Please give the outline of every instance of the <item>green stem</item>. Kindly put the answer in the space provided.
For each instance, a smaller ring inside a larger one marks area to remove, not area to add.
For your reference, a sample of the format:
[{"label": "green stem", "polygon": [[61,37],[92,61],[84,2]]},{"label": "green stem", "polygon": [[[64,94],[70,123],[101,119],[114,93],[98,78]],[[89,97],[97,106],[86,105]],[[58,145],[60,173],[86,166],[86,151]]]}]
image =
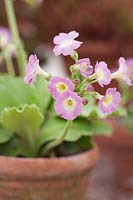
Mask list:
[{"label": "green stem", "polygon": [[13,4],[13,0],[5,0],[6,14],[7,12],[8,21],[12,34],[13,38],[16,48],[17,54],[17,58],[20,74],[23,75],[25,70],[26,63],[27,63],[25,50],[24,49],[23,45],[19,36],[19,34],[17,26],[16,18],[14,9]]},{"label": "green stem", "polygon": [[49,151],[53,149],[59,145],[64,141],[65,136],[66,136],[71,125],[72,121],[67,121],[66,125],[63,131],[63,133],[59,139],[58,137],[58,139],[53,141],[49,143],[43,148],[41,152],[41,156],[42,156],[46,155]]},{"label": "green stem", "polygon": [[23,131],[23,135],[20,131],[20,133],[16,133],[17,137],[18,136],[21,146],[20,149],[22,146],[22,149],[27,157],[37,157],[37,150],[35,142],[35,133],[33,137],[33,133],[30,131],[26,129],[26,130]]},{"label": "green stem", "polygon": [[13,62],[11,56],[8,52],[5,52],[7,51],[3,49],[2,52],[3,56],[5,59],[8,73],[13,76],[15,76],[15,74]]},{"label": "green stem", "polygon": [[[83,84],[80,91],[81,96],[82,94],[84,94],[84,92],[86,92],[87,91],[87,88],[90,85],[97,82],[97,80],[93,80],[91,81],[87,84],[87,82],[86,83],[84,82],[84,85]],[[87,79],[86,79],[87,80]],[[87,85],[86,85],[87,84]]]}]

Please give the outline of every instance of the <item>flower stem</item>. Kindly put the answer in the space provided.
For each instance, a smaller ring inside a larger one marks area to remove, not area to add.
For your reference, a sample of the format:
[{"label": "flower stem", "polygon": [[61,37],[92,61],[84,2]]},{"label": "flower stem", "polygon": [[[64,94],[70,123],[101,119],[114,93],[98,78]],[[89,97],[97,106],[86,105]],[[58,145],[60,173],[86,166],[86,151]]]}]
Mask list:
[{"label": "flower stem", "polygon": [[38,74],[43,76],[45,79],[45,80],[49,81],[52,76],[52,75],[48,73],[42,69],[41,68],[38,70]]},{"label": "flower stem", "polygon": [[81,83],[85,82],[84,83],[81,88],[80,92],[81,96],[84,92],[86,92],[88,86],[92,84],[97,82],[97,80],[94,80],[90,81],[87,85],[87,81],[88,81],[86,78],[86,82],[84,81]]},{"label": "flower stem", "polygon": [[120,77],[119,72],[120,71],[117,71],[111,74],[111,79],[116,79]]},{"label": "flower stem", "polygon": [[26,63],[27,63],[25,50],[24,49],[23,45],[19,36],[18,27],[17,29],[17,24],[16,20],[15,13],[13,5],[13,0],[5,0],[5,5],[8,21],[12,34],[13,38],[16,48],[17,54],[17,58],[20,74],[23,75],[25,70]]},{"label": "flower stem", "polygon": [[2,54],[4,58],[6,63],[7,71],[10,75],[15,76],[14,66],[13,63],[11,55],[4,49],[2,50]]},{"label": "flower stem", "polygon": [[72,121],[67,121],[66,125],[63,131],[63,133],[59,139],[58,137],[58,139],[53,141],[49,143],[43,148],[41,152],[41,156],[42,156],[46,155],[49,151],[53,149],[59,145],[64,141],[65,136],[66,136],[71,125]]}]

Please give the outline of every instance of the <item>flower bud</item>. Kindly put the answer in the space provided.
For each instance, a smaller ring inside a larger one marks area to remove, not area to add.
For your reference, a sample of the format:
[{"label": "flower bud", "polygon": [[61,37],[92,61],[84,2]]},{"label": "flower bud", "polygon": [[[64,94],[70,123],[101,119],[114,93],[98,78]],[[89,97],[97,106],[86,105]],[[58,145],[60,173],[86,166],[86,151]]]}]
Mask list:
[{"label": "flower bud", "polygon": [[75,51],[73,51],[73,55],[72,53],[71,57],[75,62],[78,60],[78,53]]},{"label": "flower bud", "polygon": [[83,98],[82,100],[82,104],[85,105],[89,104],[88,103],[88,99],[87,98]]},{"label": "flower bud", "polygon": [[79,78],[75,78],[73,81],[74,84],[77,85],[80,83],[80,79]]},{"label": "flower bud", "polygon": [[79,70],[79,65],[77,64],[73,64],[75,65],[70,66],[70,69],[71,73],[77,73]]},{"label": "flower bud", "polygon": [[87,91],[92,92],[94,91],[94,89],[93,85],[88,85],[87,87]]}]

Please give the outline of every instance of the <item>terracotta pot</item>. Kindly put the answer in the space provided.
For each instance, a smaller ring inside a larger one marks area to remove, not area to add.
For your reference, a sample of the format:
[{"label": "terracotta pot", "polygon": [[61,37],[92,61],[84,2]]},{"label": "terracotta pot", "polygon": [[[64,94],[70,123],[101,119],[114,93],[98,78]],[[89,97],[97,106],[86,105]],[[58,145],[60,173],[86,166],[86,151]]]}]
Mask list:
[{"label": "terracotta pot", "polygon": [[133,154],[133,135],[128,131],[128,127],[121,125],[118,117],[118,119],[107,121],[112,125],[113,129],[113,134],[112,136],[108,138],[102,137],[97,138],[96,140],[100,147],[100,149],[107,154],[107,152],[113,163],[114,168],[116,177],[116,180],[117,186],[119,189],[120,190],[128,192],[130,191],[133,192],[133,158],[132,160]]},{"label": "terracotta pot", "polygon": [[52,199],[59,200],[84,200],[85,198],[86,192],[88,189],[89,174],[91,169],[95,164],[97,160],[99,155],[98,148],[96,147],[91,150],[80,154],[68,157],[54,158],[42,158],[34,159],[6,157],[1,156],[0,159],[0,199],[3,200],[54,200]]}]

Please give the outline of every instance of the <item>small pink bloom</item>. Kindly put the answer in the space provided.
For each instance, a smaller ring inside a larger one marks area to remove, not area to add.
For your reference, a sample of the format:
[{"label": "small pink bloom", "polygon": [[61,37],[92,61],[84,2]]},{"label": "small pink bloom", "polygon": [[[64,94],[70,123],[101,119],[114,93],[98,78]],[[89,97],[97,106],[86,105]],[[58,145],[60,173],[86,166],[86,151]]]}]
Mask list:
[{"label": "small pink bloom", "polygon": [[126,84],[131,86],[132,84],[130,79],[127,74],[128,67],[127,66],[126,60],[122,57],[120,57],[119,60],[119,70],[118,70],[121,74],[122,79],[123,79]]},{"label": "small pink bloom", "polygon": [[90,85],[90,83],[87,87],[87,91],[92,92],[94,91],[94,89],[93,85]]},{"label": "small pink bloom", "polygon": [[58,76],[51,78],[51,79],[48,86],[49,91],[52,95],[54,99],[55,99],[61,94],[67,91],[72,91],[70,92],[74,91],[74,84],[68,79],[64,77],[59,77]]},{"label": "small pink bloom", "polygon": [[13,43],[12,35],[11,34],[8,28],[2,27],[0,27],[0,47],[2,48],[6,48],[10,54],[14,57],[16,57],[16,48],[14,44]]},{"label": "small pink bloom", "polygon": [[93,73],[93,68],[90,64],[90,59],[89,58],[86,58],[78,60],[78,63],[80,67],[80,73],[82,76],[87,78],[87,77]]},{"label": "small pink bloom", "polygon": [[80,42],[74,39],[77,38],[79,35],[80,34],[75,31],[72,31],[68,33],[59,33],[59,35],[54,37],[54,44],[56,44],[56,45],[53,50],[54,54],[57,55],[63,54],[64,56],[71,55],[72,55],[73,51],[78,48],[79,48],[82,43],[83,42]]},{"label": "small pink bloom", "polygon": [[115,90],[117,89],[115,88],[108,88],[106,92],[105,96],[103,96],[99,102],[99,105],[102,112],[105,113],[110,114],[116,110],[117,110],[118,107],[121,101],[121,96],[119,92]]},{"label": "small pink bloom", "polygon": [[26,74],[24,78],[24,82],[27,84],[31,84],[35,81],[36,77],[36,74],[37,76],[39,69],[40,71],[39,60],[35,54],[34,55],[30,55],[28,65],[27,63],[26,70]]},{"label": "small pink bloom", "polygon": [[102,62],[97,63],[99,62],[97,62],[95,66],[95,71],[96,79],[101,87],[104,87],[102,86],[106,85],[110,84],[111,80],[111,73],[109,69],[107,68],[107,64],[106,63],[102,61]]},{"label": "small pink bloom", "polygon": [[79,114],[80,116],[80,114],[82,110],[82,101],[81,97],[76,94],[78,93],[68,91],[58,96],[57,100],[56,98],[55,107],[55,111],[63,118],[67,120],[74,120]]},{"label": "small pink bloom", "polygon": [[8,46],[8,44],[12,42],[12,37],[10,32],[8,28],[2,27],[0,27],[0,47],[3,47],[1,48]]},{"label": "small pink bloom", "polygon": [[129,78],[133,81],[133,58],[129,58],[126,60],[127,68],[127,74]]}]

